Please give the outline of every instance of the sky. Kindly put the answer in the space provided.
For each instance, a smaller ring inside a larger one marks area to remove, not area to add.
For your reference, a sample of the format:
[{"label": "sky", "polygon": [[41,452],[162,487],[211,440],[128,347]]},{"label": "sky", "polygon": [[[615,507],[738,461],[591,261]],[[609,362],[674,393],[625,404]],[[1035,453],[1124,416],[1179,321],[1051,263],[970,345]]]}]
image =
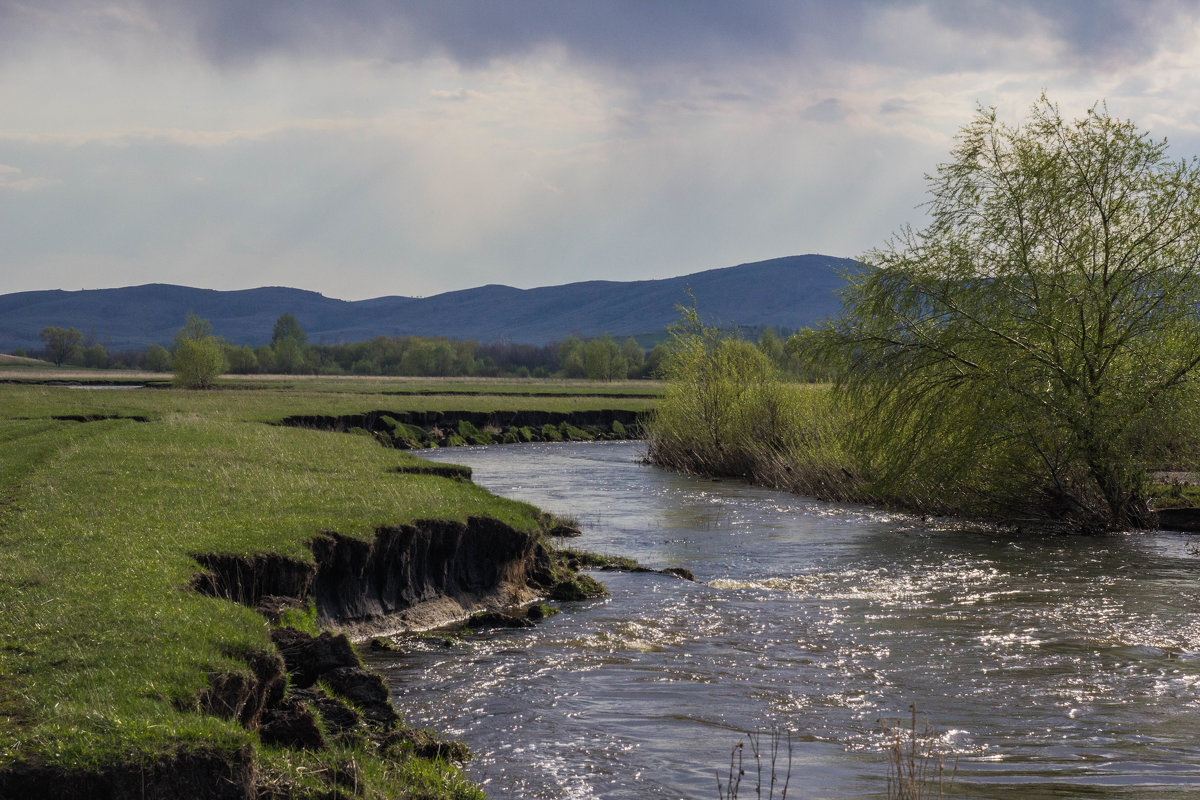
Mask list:
[{"label": "sky", "polygon": [[946,2],[707,0],[327,0],[0,0],[0,292],[118,287],[157,282],[227,290],[281,284],[349,300],[388,295],[424,296],[493,283],[525,288],[578,281],[661,278],[792,254],[863,255],[906,224],[922,225],[927,174],[949,155],[955,133],[985,106],[1018,123],[1043,91],[1071,118],[1098,102],[1170,143],[1172,156],[1190,159],[1200,148],[1200,3],[1163,0],[950,0]]}]

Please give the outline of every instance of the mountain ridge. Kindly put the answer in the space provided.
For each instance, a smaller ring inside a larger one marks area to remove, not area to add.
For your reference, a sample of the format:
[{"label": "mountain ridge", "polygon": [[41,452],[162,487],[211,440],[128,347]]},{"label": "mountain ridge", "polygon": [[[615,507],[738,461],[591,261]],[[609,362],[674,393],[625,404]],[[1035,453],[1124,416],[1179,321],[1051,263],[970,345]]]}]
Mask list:
[{"label": "mountain ridge", "polygon": [[677,305],[686,303],[689,288],[705,318],[748,327],[772,326],[794,328],[815,324],[841,308],[835,292],[845,283],[841,273],[861,267],[852,260],[810,253],[718,268],[671,278],[624,281],[593,280],[524,289],[494,283],[425,297],[390,296],[351,301],[329,298],[315,291],[278,286],[226,291],[157,283],[110,289],[29,291],[0,295],[0,351],[41,348],[39,333],[46,326],[74,327],[112,350],[143,348],[151,343],[168,345],[189,311],[211,320],[214,333],[236,344],[258,345],[269,341],[275,319],[286,312],[294,314],[313,342],[359,341],[377,336],[416,335],[544,345],[573,334],[586,338],[607,333],[621,337],[661,331],[678,317]]}]

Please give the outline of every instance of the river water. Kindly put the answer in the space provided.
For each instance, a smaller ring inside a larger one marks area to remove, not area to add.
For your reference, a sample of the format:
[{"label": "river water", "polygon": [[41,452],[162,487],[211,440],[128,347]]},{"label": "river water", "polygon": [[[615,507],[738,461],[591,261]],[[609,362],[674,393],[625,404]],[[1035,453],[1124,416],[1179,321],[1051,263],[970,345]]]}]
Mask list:
[{"label": "river water", "polygon": [[[953,798],[1200,797],[1200,562],[1181,533],[1138,533],[1089,538],[1035,537],[825,503],[741,484],[686,477],[642,464],[640,442],[462,447],[430,453],[431,458],[470,465],[479,485],[579,521],[585,534],[569,545],[601,553],[633,556],[649,567],[688,567],[697,583],[656,574],[596,573],[613,593],[603,600],[561,604],[564,611],[530,629],[490,631],[447,642],[437,638],[404,641],[404,654],[371,654],[371,665],[385,673],[404,717],[466,741],[477,754],[467,771],[494,798],[717,798],[715,770],[727,768],[731,749],[747,730],[787,730],[793,739],[790,797],[882,797],[888,792],[881,720],[907,717],[913,703],[958,771]],[[749,775],[739,794],[755,796]]]}]

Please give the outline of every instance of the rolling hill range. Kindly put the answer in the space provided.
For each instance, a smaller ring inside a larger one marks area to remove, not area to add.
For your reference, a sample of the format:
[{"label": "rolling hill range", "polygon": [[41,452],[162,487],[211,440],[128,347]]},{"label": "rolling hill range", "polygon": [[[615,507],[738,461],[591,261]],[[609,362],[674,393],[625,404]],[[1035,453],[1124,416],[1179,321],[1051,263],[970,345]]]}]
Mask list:
[{"label": "rolling hill range", "polygon": [[40,348],[39,332],[46,326],[75,327],[112,350],[143,348],[150,343],[169,344],[190,310],[212,322],[214,333],[236,344],[258,345],[270,341],[274,321],[285,312],[293,313],[313,343],[364,340],[379,335],[441,336],[490,342],[505,339],[518,343],[545,344],[574,334],[585,338],[609,333],[621,337],[661,331],[678,317],[676,306],[685,302],[690,287],[705,318],[732,325],[800,327],[817,323],[841,307],[835,293],[844,283],[841,272],[859,267],[853,260],[817,255],[800,255],[716,269],[673,278],[630,282],[592,281],[522,290],[500,285],[490,285],[423,298],[387,297],[347,302],[304,290],[274,287],[235,291],[218,291],[159,284],[113,289],[70,291],[34,291],[0,295],[0,351]]}]

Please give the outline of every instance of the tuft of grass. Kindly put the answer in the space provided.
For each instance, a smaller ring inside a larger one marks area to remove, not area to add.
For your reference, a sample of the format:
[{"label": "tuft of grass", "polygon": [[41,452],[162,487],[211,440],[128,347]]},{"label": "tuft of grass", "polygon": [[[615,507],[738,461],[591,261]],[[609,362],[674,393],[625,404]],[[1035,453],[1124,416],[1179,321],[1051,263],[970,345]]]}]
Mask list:
[{"label": "tuft of grass", "polygon": [[310,600],[303,608],[292,608],[286,609],[279,615],[278,626],[293,628],[314,636],[319,636],[321,631],[317,621],[317,615],[315,607]]},{"label": "tuft of grass", "polygon": [[259,755],[258,796],[264,800],[329,797],[351,797],[366,800],[389,800],[400,797],[416,800],[485,800],[483,791],[464,778],[456,765],[438,758],[426,758],[403,752],[381,753],[364,744],[352,745],[341,744],[321,753],[280,748],[264,748]]},{"label": "tuft of grass", "polygon": [[604,555],[592,552],[566,548],[559,548],[559,552],[566,556],[576,569],[605,569],[634,571],[643,569],[635,559],[629,557]]}]

